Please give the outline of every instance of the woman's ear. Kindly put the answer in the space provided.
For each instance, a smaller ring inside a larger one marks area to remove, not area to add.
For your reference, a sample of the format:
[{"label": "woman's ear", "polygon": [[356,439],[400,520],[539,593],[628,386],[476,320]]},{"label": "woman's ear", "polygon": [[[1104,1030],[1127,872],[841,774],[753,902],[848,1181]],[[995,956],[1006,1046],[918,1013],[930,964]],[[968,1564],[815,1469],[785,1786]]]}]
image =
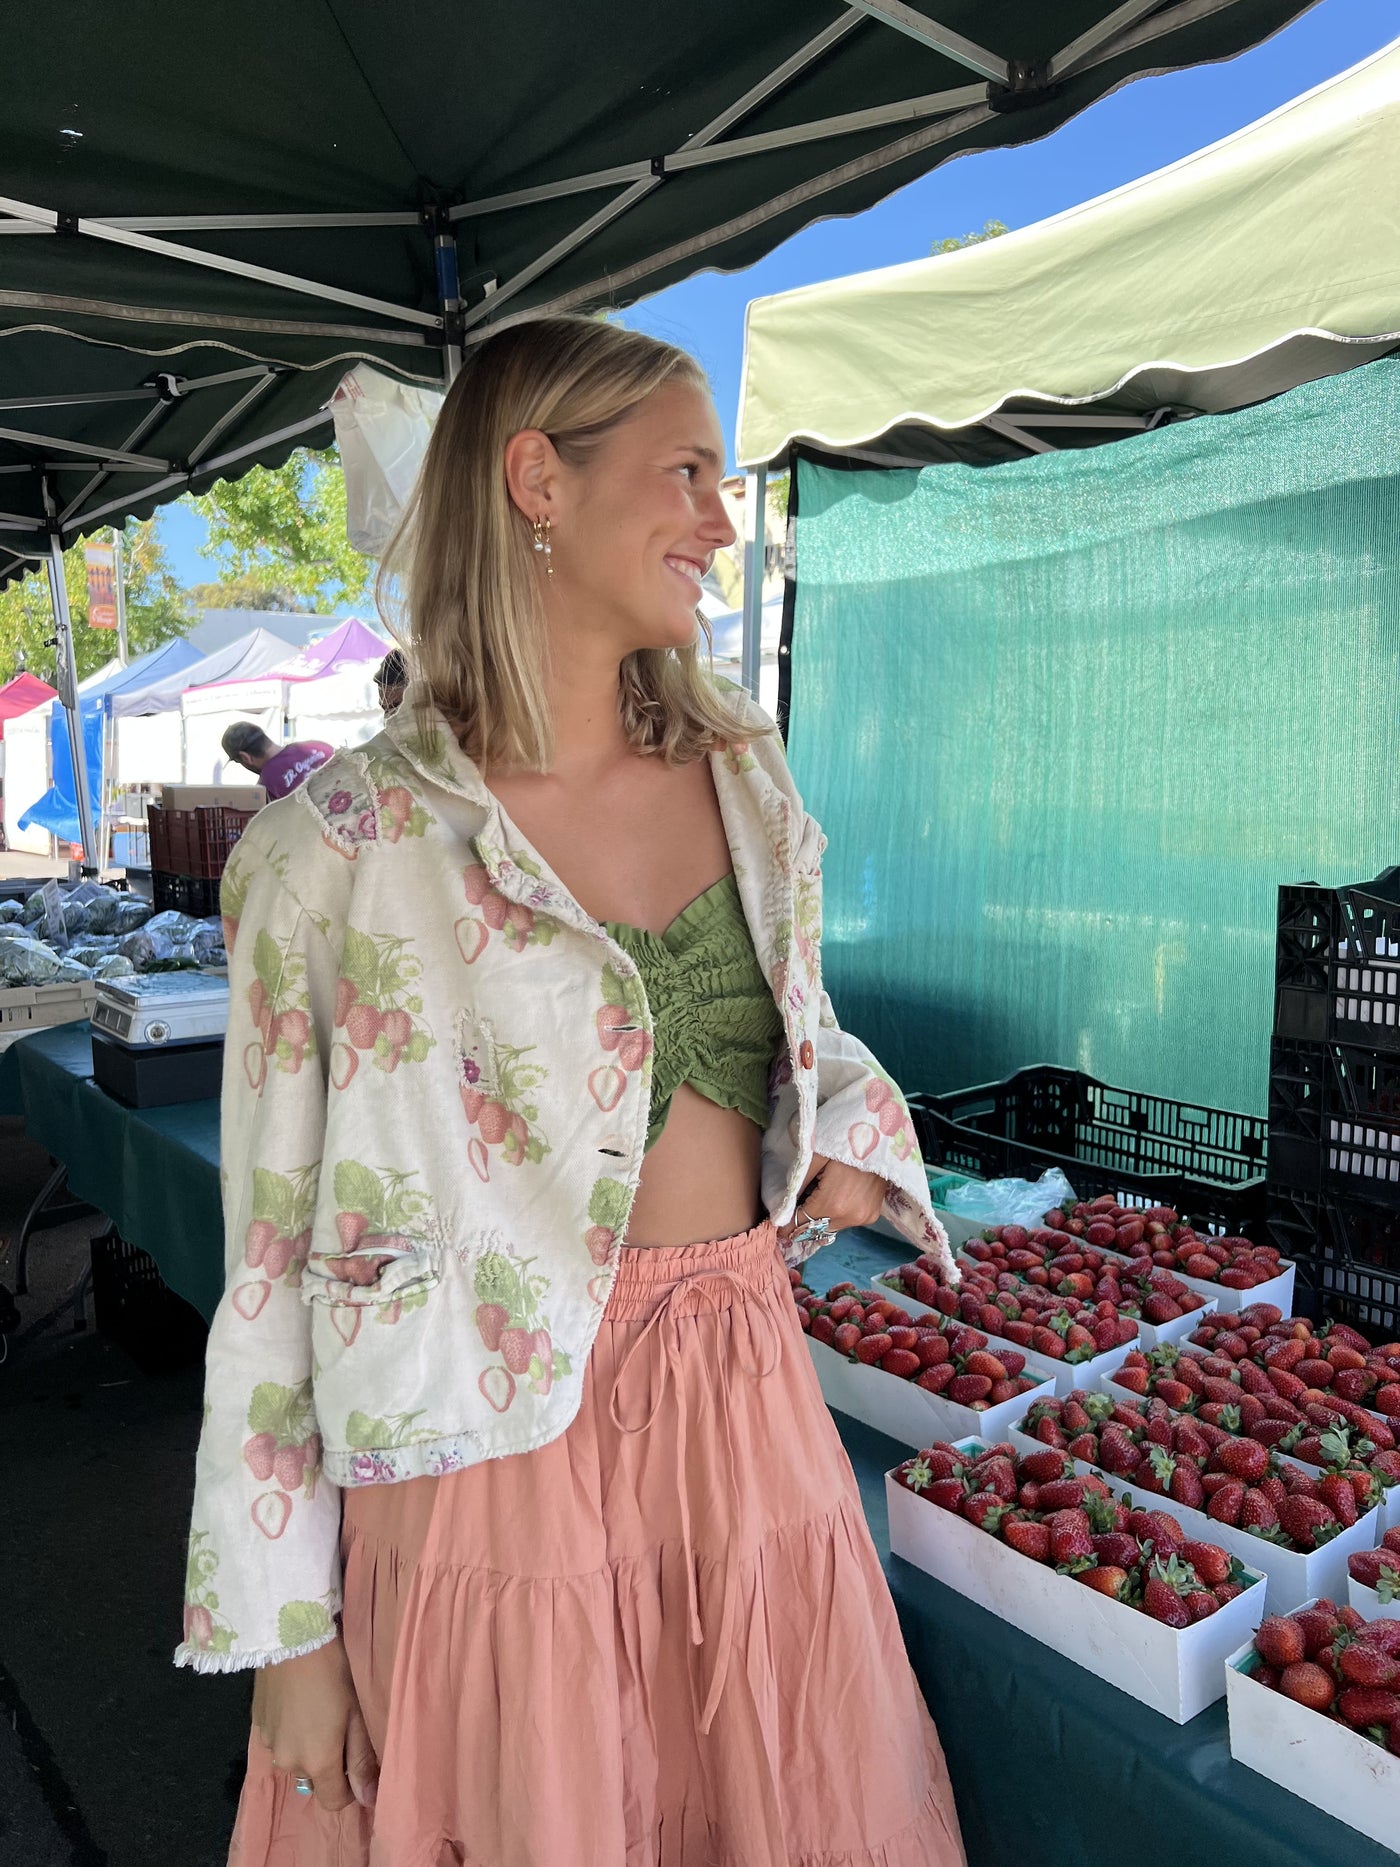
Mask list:
[{"label": "woman's ear", "polygon": [[511,436],[505,447],[504,460],[506,482],[511,501],[529,522],[551,515],[559,474],[560,462],[553,444],[543,430],[524,429]]}]

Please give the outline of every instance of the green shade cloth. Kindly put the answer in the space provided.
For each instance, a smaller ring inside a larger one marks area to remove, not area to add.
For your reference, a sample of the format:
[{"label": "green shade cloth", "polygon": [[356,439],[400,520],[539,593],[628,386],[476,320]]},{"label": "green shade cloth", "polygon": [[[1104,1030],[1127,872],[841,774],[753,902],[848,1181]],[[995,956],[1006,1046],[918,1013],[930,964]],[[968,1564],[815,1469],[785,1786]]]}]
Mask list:
[{"label": "green shade cloth", "polygon": [[128,1109],[92,1082],[91,1029],[85,1022],[54,1027],[20,1041],[13,1048],[19,1061],[27,1129],[31,1137],[67,1167],[70,1192],[107,1214],[125,1241],[151,1254],[167,1284],[210,1320],[224,1288],[223,1233],[219,1171],[219,1107],[217,1099],[149,1109]]},{"label": "green shade cloth", "polygon": [[923,423],[944,432],[977,422],[996,409],[1096,402],[1095,413],[1177,405],[1218,412],[1374,356],[1400,334],[1400,193],[1374,184],[1400,165],[1400,48],[1399,43],[1244,130],[1168,168],[1038,224],[958,252],[759,299],[749,305],[736,451],[741,462],[773,460],[794,437],[839,449]]},{"label": "green shade cloth", "polygon": [[[299,421],[321,442],[332,426],[318,411],[357,359],[414,380],[443,381],[438,262],[454,251],[461,297],[474,334],[527,308],[623,305],[705,268],[743,269],[820,216],[856,214],[954,155],[1033,141],[1137,75],[1235,55],[1306,10],[1307,0],[1245,0],[1157,8],[1079,44],[1123,11],[1116,0],[951,0],[932,15],[996,54],[997,82],[958,54],[839,5],[749,0],[739,21],[678,0],[524,0],[494,7],[447,0],[254,0],[193,10],[181,0],[67,0],[58,16],[41,6],[7,8],[4,51],[14,80],[0,127],[0,198],[34,231],[5,231],[0,289],[0,390],[13,428],[159,459],[166,469],[106,472],[83,502],[90,469],[79,461],[56,475],[63,538],[205,485],[226,453],[232,476],[285,455]],[[248,377],[186,396],[170,381],[157,399],[140,399],[155,372],[197,380],[252,363],[276,369],[260,389]],[[4,510],[37,521],[45,513],[37,471],[5,477]],[[140,235],[262,270],[248,278],[131,244]],[[63,451],[0,439],[0,466],[51,464]],[[355,296],[348,303],[289,288],[287,276]],[[78,390],[134,399],[64,404]],[[5,542],[43,550],[44,539],[12,530]],[[0,550],[0,579],[16,569]]]},{"label": "green shade cloth", "polygon": [[1266,1112],[1278,884],[1310,879],[1329,885],[1365,880],[1396,860],[1400,534],[1400,361],[1380,361],[1257,407],[1088,449],[978,469],[954,463],[910,471],[847,473],[800,463],[789,760],[810,807],[826,828],[824,972],[838,1012],[908,1088],[940,1091],[1001,1079],[1022,1066],[1056,1062],[1113,1083],[1223,1108]]},{"label": "green shade cloth", "polygon": [[[907,1448],[840,1413],[833,1414],[854,1468],[875,1544],[886,1565],[907,1648],[948,1758],[970,1867],[1219,1867],[1222,1861],[1284,1867],[1394,1867],[1395,1855],[1230,1758],[1225,1699],[1179,1727],[889,1552],[884,1473],[908,1455]],[[905,1260],[911,1248],[869,1233],[850,1232],[809,1262],[806,1275],[814,1289],[851,1277],[864,1282],[878,1269]]]},{"label": "green shade cloth", "polygon": [[783,1032],[782,1020],[757,960],[734,875],[728,873],[686,906],[661,935],[620,922],[605,922],[608,932],[637,963],[653,1020],[655,1044],[647,1148],[651,1147],[664,1129],[675,1090],[683,1081],[719,1107],[737,1109],[763,1130],[769,1122],[768,1079]]}]

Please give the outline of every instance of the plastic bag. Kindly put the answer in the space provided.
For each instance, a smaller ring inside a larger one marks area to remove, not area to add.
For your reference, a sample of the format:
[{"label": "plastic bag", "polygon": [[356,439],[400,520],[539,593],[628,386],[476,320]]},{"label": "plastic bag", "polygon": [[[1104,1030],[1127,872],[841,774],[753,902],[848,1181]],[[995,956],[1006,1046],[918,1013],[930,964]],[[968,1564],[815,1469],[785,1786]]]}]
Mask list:
[{"label": "plastic bag", "polygon": [[70,900],[62,908],[65,931],[69,939],[86,934],[90,927],[87,907],[80,903],[75,903]]},{"label": "plastic bag", "polygon": [[129,959],[118,953],[113,953],[100,958],[93,967],[93,977],[99,980],[132,977],[136,970]]},{"label": "plastic bag", "polygon": [[217,920],[207,920],[200,923],[196,928],[191,941],[195,957],[200,964],[209,964],[216,952],[222,954],[224,947],[224,938],[221,921]]},{"label": "plastic bag", "polygon": [[21,938],[0,942],[0,985],[37,986],[56,982],[63,962],[51,948],[36,940]]},{"label": "plastic bag", "polygon": [[0,925],[9,924],[24,923],[25,907],[23,902],[13,898],[0,899]]},{"label": "plastic bag", "polygon": [[192,939],[199,922],[181,911],[168,909],[154,915],[144,924],[145,930],[153,935],[163,935],[178,943],[185,943]]},{"label": "plastic bag", "polygon": [[343,378],[330,402],[347,495],[346,527],[349,541],[356,549],[376,558],[381,555],[399,520],[414,483],[443,398],[441,393],[397,382],[361,362]]},{"label": "plastic bag", "polygon": [[58,969],[51,983],[66,983],[88,981],[94,976],[91,967],[75,962],[70,957],[60,960]]},{"label": "plastic bag", "polygon": [[111,931],[118,935],[130,934],[148,923],[154,912],[152,904],[136,896],[124,896],[119,899],[111,920]]},{"label": "plastic bag", "polygon": [[961,1187],[950,1189],[943,1197],[944,1208],[960,1217],[989,1226],[1017,1224],[1033,1227],[1039,1224],[1044,1213],[1052,1208],[1073,1206],[1076,1197],[1070,1184],[1060,1169],[1049,1169],[1036,1183],[1012,1177],[992,1182],[968,1181]]},{"label": "plastic bag", "polygon": [[119,903],[125,898],[115,890],[100,889],[86,901],[87,927],[90,932],[108,932],[113,927]]}]

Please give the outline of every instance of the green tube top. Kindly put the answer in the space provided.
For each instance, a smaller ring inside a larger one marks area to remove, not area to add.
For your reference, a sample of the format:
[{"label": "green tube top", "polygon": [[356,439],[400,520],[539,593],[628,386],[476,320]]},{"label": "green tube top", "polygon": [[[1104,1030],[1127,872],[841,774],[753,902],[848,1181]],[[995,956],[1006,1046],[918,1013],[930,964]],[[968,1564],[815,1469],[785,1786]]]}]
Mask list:
[{"label": "green tube top", "polygon": [[737,1109],[764,1129],[768,1121],[768,1077],[783,1036],[783,1022],[756,956],[734,875],[728,873],[680,912],[662,935],[613,920],[605,923],[608,933],[636,962],[653,1017],[654,1047],[647,1149],[654,1144],[664,1127],[675,1090],[683,1081],[717,1106]]}]

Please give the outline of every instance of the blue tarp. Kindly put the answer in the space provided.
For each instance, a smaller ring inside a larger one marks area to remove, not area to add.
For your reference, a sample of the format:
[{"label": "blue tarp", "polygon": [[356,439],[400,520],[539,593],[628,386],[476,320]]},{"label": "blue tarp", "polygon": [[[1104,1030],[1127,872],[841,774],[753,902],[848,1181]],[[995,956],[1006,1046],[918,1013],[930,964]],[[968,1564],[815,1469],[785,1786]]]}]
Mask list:
[{"label": "blue tarp", "polygon": [[[176,673],[202,659],[186,640],[180,639],[162,645],[86,689],[79,695],[93,822],[98,824],[103,792],[104,723],[114,695],[130,688],[141,687]],[[56,701],[50,708],[50,735],[52,782],[50,789],[18,819],[20,829],[39,828],[69,843],[80,843],[81,832],[67,723],[62,704]]]}]

